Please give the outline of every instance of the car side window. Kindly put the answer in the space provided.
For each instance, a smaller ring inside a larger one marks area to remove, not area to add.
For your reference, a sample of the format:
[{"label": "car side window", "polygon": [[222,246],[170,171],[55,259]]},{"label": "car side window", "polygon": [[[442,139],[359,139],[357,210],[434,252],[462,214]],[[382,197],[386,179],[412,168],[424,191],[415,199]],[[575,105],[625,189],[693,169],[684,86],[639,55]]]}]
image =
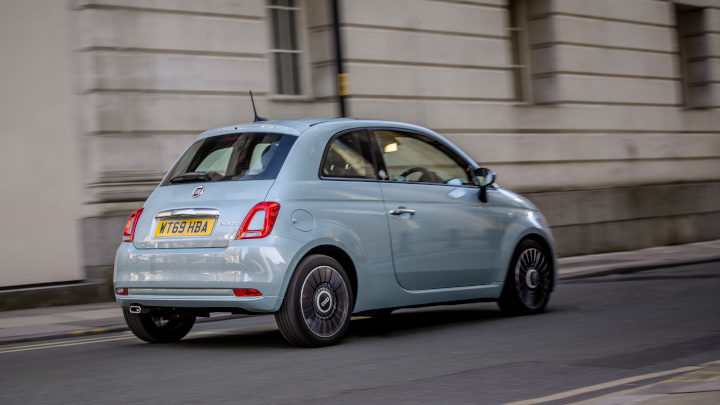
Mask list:
[{"label": "car side window", "polygon": [[470,165],[444,145],[430,137],[418,134],[395,131],[380,130],[375,132],[387,173],[384,178],[391,181],[406,182],[434,183],[456,185],[473,185]]},{"label": "car side window", "polygon": [[367,133],[364,131],[356,131],[343,134],[333,139],[323,159],[322,172],[322,177],[345,178],[376,179],[374,167],[368,145],[367,138]]}]

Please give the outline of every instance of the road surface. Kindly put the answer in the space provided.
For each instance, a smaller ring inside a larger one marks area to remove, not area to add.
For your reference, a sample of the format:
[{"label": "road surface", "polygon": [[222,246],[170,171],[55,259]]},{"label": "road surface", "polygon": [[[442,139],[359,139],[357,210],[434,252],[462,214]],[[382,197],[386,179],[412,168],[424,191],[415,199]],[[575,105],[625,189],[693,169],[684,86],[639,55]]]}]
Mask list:
[{"label": "road surface", "polygon": [[720,369],[705,364],[720,360],[720,262],[627,274],[560,282],[545,313],[537,316],[505,318],[493,303],[466,304],[396,311],[385,319],[355,318],[345,339],[338,346],[316,349],[291,348],[282,338],[271,315],[200,324],[179,344],[151,345],[134,338],[129,332],[41,342],[0,346],[0,404],[111,404],[115,403],[190,404],[226,403],[251,404],[508,404],[568,404],[672,380],[681,387],[693,371],[720,376]]}]

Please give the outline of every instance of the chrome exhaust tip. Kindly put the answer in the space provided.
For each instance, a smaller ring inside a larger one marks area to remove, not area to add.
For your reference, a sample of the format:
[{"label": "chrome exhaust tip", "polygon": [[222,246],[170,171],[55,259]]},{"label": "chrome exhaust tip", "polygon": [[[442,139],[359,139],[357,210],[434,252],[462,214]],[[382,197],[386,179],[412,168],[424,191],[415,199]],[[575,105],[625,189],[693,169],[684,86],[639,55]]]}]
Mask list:
[{"label": "chrome exhaust tip", "polygon": [[129,307],[129,312],[133,314],[140,314],[142,311],[142,307],[138,305],[133,305]]}]

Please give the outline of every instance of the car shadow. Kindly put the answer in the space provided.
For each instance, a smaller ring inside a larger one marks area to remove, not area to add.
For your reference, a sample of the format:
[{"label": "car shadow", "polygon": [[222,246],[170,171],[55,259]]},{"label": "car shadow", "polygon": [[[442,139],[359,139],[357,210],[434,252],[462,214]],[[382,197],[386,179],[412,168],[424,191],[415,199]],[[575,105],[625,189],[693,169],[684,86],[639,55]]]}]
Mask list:
[{"label": "car shadow", "polygon": [[201,333],[193,332],[178,342],[163,344],[152,344],[144,342],[138,339],[121,343],[139,350],[149,349],[154,351],[161,350],[175,350],[179,348],[188,349],[195,349],[204,351],[243,350],[270,349],[291,349],[293,346],[288,343],[283,337],[278,329],[265,329],[249,331],[244,328],[239,328],[236,330],[224,330],[220,332],[211,330],[200,332]]},{"label": "car shadow", "polygon": [[481,304],[465,304],[459,305],[420,308],[416,309],[404,309],[395,311],[388,315],[362,317],[351,322],[347,335],[362,337],[385,337],[406,335],[420,333],[435,329],[468,324],[476,324],[494,320],[505,317],[495,305]]},{"label": "car shadow", "polygon": [[242,348],[246,349],[273,348],[277,349],[286,348],[293,348],[284,338],[278,329],[253,332],[241,331],[234,333],[227,332],[221,335],[212,335],[190,336],[177,344],[181,345],[201,349],[217,350]]},{"label": "car shadow", "polygon": [[[379,316],[362,316],[354,317],[341,344],[351,341],[358,342],[365,338],[384,338],[405,336],[425,333],[437,329],[487,323],[508,318],[494,304],[480,303],[476,304],[444,305],[440,306],[397,310],[390,314]],[[219,330],[205,330],[193,333],[181,341],[170,345],[174,347],[183,346],[189,348],[208,350],[273,348],[278,349],[293,349],[291,345],[285,341],[279,330],[269,322],[262,322],[255,326],[246,323],[254,317],[232,321],[246,324],[236,324],[237,328],[232,327]],[[556,312],[551,310],[546,312]]]}]

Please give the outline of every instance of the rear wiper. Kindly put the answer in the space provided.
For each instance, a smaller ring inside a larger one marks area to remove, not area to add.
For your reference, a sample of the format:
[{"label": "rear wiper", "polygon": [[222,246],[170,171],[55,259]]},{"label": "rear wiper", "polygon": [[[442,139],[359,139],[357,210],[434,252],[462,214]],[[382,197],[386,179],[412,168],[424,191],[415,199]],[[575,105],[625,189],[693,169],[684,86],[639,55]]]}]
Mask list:
[{"label": "rear wiper", "polygon": [[168,183],[174,184],[188,182],[201,182],[212,181],[212,177],[204,172],[189,172],[176,176],[169,180]]}]

